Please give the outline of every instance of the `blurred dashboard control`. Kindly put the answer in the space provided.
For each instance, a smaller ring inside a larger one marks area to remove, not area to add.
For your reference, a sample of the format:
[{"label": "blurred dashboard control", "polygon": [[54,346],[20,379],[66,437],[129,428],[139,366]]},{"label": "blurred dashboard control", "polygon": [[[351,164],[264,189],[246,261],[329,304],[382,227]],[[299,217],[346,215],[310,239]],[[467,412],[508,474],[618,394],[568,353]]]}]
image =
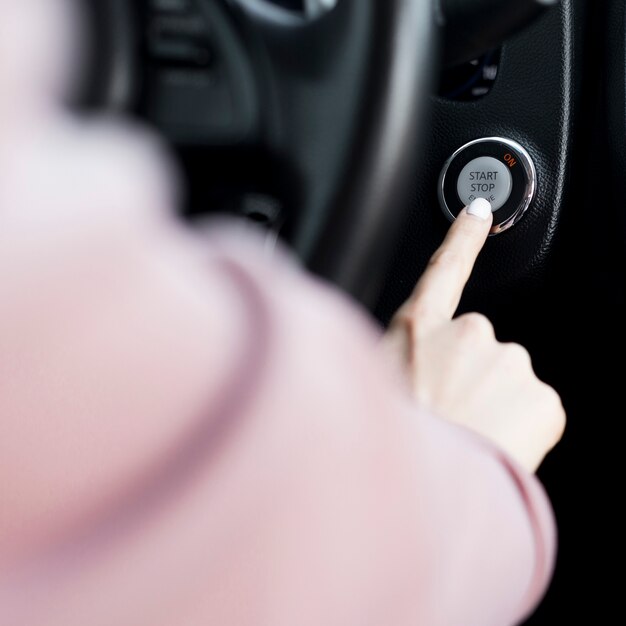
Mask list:
[{"label": "blurred dashboard control", "polygon": [[444,98],[457,101],[474,101],[479,100],[490,93],[496,82],[500,68],[501,49],[494,49],[477,58],[462,64],[451,67],[444,68],[441,74],[439,86],[439,95]]},{"label": "blurred dashboard control", "polygon": [[440,0],[438,17],[444,29],[445,52],[444,60],[446,65],[450,66],[466,62],[483,54],[488,50],[496,47],[525,27],[548,8],[559,3],[559,0]]}]

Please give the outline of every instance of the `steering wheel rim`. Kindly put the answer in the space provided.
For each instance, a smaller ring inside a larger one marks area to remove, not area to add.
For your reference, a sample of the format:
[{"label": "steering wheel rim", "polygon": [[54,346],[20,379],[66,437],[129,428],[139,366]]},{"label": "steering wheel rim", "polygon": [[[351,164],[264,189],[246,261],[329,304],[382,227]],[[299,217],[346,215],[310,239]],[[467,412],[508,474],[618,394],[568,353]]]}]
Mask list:
[{"label": "steering wheel rim", "polygon": [[[334,8],[315,19],[308,19],[261,0],[197,0],[204,11],[227,15],[240,37],[258,87],[260,131],[255,139],[271,154],[286,163],[299,188],[297,207],[290,207],[284,236],[307,266],[365,304],[373,304],[379,294],[387,265],[392,257],[396,235],[404,223],[411,178],[434,65],[435,29],[431,0],[339,0]],[[109,19],[119,20],[124,0],[106,3],[90,2],[113,7]],[[122,50],[129,51],[129,44],[120,44],[119,29],[113,28]],[[124,65],[118,50],[117,67]]]}]

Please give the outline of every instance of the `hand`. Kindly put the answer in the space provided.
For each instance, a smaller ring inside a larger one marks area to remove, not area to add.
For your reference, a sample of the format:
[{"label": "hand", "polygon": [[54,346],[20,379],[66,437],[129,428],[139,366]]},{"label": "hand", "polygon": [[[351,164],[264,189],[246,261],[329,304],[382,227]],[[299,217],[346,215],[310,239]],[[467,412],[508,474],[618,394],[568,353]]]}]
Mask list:
[{"label": "hand", "polygon": [[545,456],[561,439],[565,425],[565,413],[558,395],[553,389],[539,380],[534,373],[528,352],[520,345],[498,343],[492,325],[486,317],[473,313],[452,319],[477,257],[487,238],[493,220],[487,201],[478,201],[460,215],[431,261],[410,299],[397,313],[385,338],[385,344],[396,360],[401,360],[408,375],[412,391],[420,404],[442,418],[473,430],[495,443],[530,471],[535,471]]}]

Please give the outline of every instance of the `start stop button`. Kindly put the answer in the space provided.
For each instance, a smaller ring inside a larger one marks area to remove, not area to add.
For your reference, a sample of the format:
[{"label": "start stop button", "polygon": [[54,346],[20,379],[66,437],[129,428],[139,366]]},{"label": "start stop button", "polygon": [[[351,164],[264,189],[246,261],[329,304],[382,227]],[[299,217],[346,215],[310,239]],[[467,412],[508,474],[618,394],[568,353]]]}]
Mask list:
[{"label": "start stop button", "polygon": [[512,177],[507,166],[500,161],[492,157],[480,157],[471,161],[463,169],[458,177],[457,190],[459,197],[466,207],[478,198],[487,199],[491,204],[494,212],[503,207],[510,197],[512,189]]},{"label": "start stop button", "polygon": [[454,221],[462,209],[478,198],[484,198],[491,203],[494,214],[493,234],[497,234],[506,230],[518,222],[530,206],[534,198],[536,187],[536,171],[530,156],[526,150],[518,143],[508,139],[494,137],[476,140],[465,145],[455,152],[445,164],[439,182],[439,198],[443,212],[450,221]]}]

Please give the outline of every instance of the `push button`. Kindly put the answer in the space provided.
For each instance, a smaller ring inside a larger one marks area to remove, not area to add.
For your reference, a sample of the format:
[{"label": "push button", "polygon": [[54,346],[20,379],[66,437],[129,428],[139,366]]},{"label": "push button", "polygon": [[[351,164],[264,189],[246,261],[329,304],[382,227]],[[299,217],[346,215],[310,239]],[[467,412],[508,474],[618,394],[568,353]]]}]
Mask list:
[{"label": "push button", "polygon": [[509,199],[512,189],[512,177],[507,166],[500,161],[492,157],[480,157],[471,161],[463,169],[458,177],[457,192],[465,207],[478,198],[483,198],[491,202],[493,213],[501,208]]},{"label": "push button", "polygon": [[519,221],[531,205],[534,198],[537,184],[535,167],[529,154],[520,144],[511,140],[497,137],[476,140],[462,147],[453,154],[443,167],[439,182],[439,198],[442,210],[450,221],[454,221],[462,209],[478,198],[484,198],[491,203],[494,214],[494,225],[491,234],[498,234],[510,228]]}]

